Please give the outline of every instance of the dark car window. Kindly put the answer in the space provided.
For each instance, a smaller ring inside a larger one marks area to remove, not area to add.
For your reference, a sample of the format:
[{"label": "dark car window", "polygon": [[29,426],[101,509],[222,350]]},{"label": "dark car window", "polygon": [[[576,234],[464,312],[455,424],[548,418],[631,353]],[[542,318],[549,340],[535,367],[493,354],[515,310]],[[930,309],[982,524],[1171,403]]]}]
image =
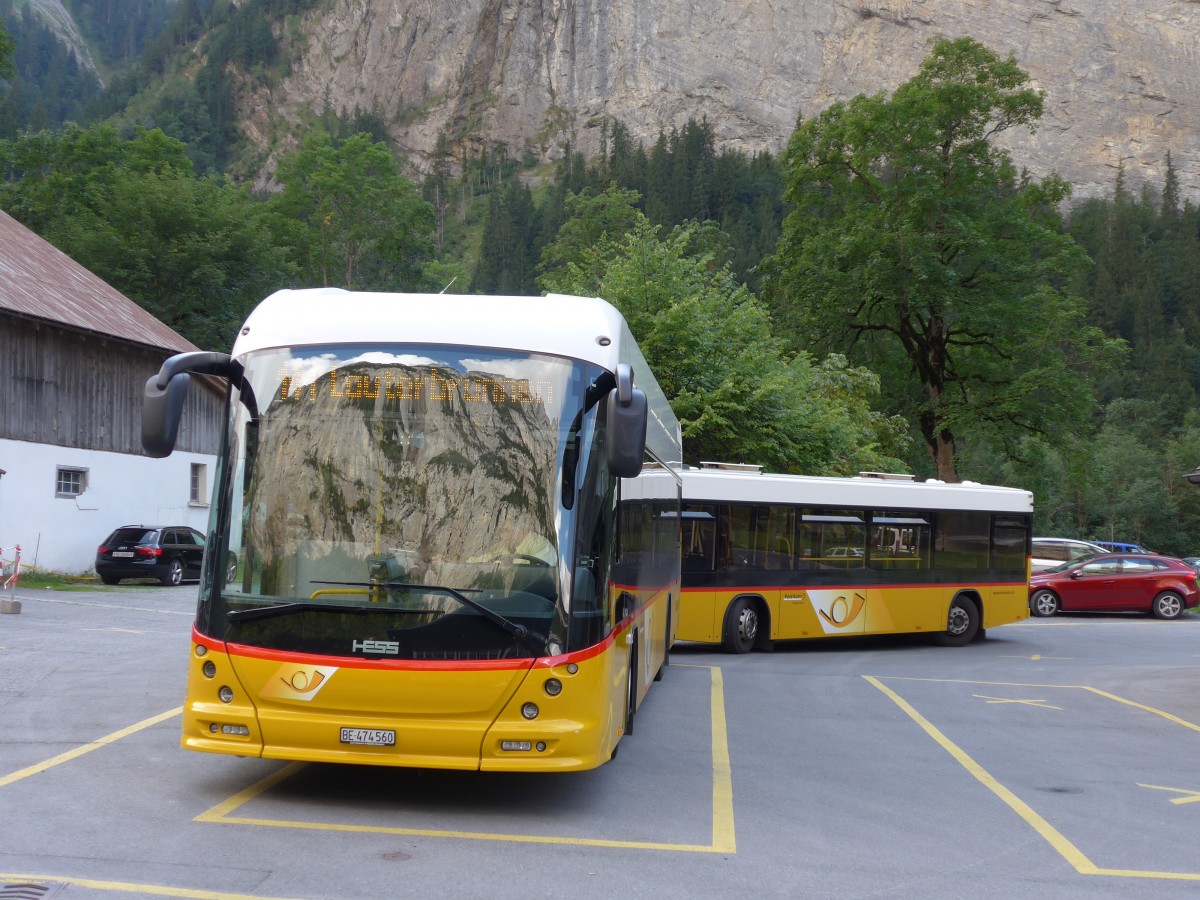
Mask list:
[{"label": "dark car window", "polygon": [[141,527],[124,527],[115,530],[110,536],[105,543],[110,544],[124,543],[133,544],[152,543],[158,529],[149,529]]},{"label": "dark car window", "polygon": [[204,539],[202,535],[197,532],[190,530],[178,532],[178,542],[187,545],[199,546],[204,544]]}]

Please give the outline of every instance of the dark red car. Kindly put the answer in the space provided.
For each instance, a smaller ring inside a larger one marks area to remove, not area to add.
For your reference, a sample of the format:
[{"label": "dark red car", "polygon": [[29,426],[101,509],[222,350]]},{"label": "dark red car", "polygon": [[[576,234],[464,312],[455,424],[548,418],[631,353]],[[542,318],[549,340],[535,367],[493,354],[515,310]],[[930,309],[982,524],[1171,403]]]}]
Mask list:
[{"label": "dark red car", "polygon": [[1161,619],[1175,619],[1200,602],[1196,571],[1178,559],[1153,554],[1110,554],[1069,563],[1032,575],[1030,585],[1030,609],[1034,616],[1051,616],[1060,611],[1121,612],[1149,612]]}]

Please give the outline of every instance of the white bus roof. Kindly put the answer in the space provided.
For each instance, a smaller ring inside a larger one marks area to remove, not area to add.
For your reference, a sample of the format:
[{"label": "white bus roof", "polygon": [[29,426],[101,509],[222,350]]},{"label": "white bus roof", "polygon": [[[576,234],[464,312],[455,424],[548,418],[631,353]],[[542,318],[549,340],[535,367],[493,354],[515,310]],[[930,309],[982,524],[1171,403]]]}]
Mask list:
[{"label": "white bus roof", "polygon": [[603,299],[554,294],[541,297],[367,292],[350,292],[336,287],[278,291],[264,299],[249,315],[235,341],[232,354],[236,359],[250,352],[272,348],[355,343],[394,343],[445,344],[554,355],[593,363],[613,373],[620,362],[632,366],[635,386],[646,393],[650,412],[646,444],[661,462],[677,467],[682,459],[680,426],[619,311]]},{"label": "white bus roof", "polygon": [[890,510],[919,509],[1031,513],[1033,506],[1032,492],[1019,489],[971,483],[921,482],[874,476],[860,476],[845,478],[774,474],[708,468],[683,470],[683,498],[685,502],[741,502],[763,504],[785,504]]}]

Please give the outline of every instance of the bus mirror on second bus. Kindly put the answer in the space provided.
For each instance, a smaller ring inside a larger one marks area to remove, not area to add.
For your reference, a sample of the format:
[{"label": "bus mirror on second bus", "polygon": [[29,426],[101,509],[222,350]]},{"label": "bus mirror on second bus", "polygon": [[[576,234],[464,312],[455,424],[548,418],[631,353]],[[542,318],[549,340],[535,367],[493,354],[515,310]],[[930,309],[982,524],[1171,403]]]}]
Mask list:
[{"label": "bus mirror on second bus", "polygon": [[147,455],[156,458],[166,457],[173,452],[190,379],[188,372],[218,375],[240,382],[243,370],[240,364],[233,361],[228,354],[201,351],[174,355],[166,360],[157,374],[150,377],[146,382],[143,401],[142,442]]},{"label": "bus mirror on second bus", "polygon": [[616,385],[607,398],[607,461],[611,473],[617,477],[628,478],[636,477],[641,472],[645,450],[648,416],[647,399],[644,392],[633,387],[632,370],[626,363],[617,366]]}]

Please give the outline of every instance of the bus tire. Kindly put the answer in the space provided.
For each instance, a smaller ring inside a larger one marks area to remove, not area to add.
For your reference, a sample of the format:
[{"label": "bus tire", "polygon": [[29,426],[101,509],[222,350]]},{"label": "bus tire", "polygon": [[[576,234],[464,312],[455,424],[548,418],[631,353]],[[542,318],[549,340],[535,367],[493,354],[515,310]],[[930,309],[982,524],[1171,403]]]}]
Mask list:
[{"label": "bus tire", "polygon": [[727,609],[723,629],[723,647],[727,652],[739,654],[747,653],[755,647],[761,620],[757,606],[750,598],[740,597],[734,600]]},{"label": "bus tire", "polygon": [[938,636],[937,641],[941,646],[960,647],[969,644],[975,637],[980,627],[980,616],[979,609],[975,602],[967,597],[959,595],[951,602],[948,613],[946,630]]}]

